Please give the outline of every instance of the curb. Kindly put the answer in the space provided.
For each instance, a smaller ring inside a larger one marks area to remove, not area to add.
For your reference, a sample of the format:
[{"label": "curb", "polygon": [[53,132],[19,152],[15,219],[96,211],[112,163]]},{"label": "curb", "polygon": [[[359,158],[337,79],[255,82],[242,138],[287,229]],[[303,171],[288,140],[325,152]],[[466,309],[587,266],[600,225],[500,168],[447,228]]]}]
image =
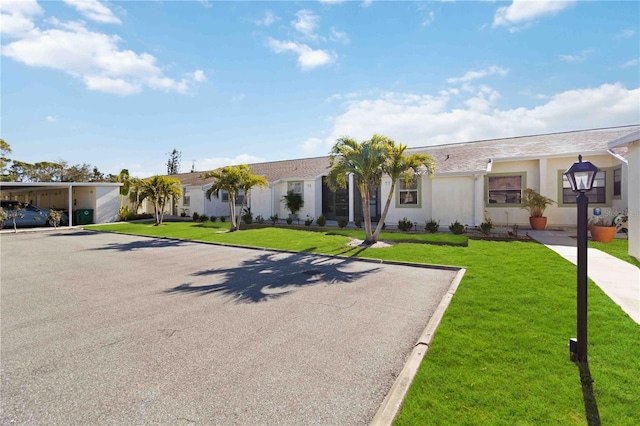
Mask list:
[{"label": "curb", "polygon": [[380,406],[370,425],[375,426],[391,425],[399,412],[411,384],[428,350],[437,329],[467,269],[459,269],[447,292],[443,297],[435,311],[411,352],[405,365]]}]

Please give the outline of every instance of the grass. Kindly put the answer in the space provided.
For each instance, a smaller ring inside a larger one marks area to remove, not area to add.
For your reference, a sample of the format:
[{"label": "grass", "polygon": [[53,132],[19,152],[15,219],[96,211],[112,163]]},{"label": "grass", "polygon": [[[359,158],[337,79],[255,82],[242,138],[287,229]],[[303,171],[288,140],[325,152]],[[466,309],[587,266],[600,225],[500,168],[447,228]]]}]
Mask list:
[{"label": "grass", "polygon": [[[535,243],[470,240],[467,247],[458,247],[400,243],[388,248],[363,250],[345,247],[346,236],[270,228],[232,233],[219,233],[229,224],[171,224],[159,228],[143,224],[110,225],[91,228],[148,235],[160,235],[199,240],[311,251],[319,253],[354,255],[378,259],[464,266],[467,272],[440,326],[430,349],[412,385],[396,424],[401,425],[495,424],[500,425],[586,425],[586,412],[578,368],[569,360],[568,339],[575,336],[575,266],[541,245]],[[589,280],[589,358],[595,399],[602,424],[631,425],[640,424],[640,403],[636,395],[640,385],[640,325],[635,323],[593,283]],[[593,415],[593,405],[587,411]]]},{"label": "grass", "polygon": [[604,243],[592,241],[589,241],[589,247],[595,248],[600,250],[611,255],[634,265],[640,268],[640,262],[633,257],[628,254],[628,239],[615,239],[609,243]]}]

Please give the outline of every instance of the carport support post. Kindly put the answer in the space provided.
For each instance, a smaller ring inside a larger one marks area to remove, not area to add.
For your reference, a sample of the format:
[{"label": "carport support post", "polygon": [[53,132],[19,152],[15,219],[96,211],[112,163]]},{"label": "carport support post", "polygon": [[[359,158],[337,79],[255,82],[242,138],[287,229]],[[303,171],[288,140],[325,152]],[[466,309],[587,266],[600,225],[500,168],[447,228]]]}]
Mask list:
[{"label": "carport support post", "polygon": [[73,196],[72,185],[70,184],[68,188],[68,208],[69,226],[70,228],[73,224]]}]

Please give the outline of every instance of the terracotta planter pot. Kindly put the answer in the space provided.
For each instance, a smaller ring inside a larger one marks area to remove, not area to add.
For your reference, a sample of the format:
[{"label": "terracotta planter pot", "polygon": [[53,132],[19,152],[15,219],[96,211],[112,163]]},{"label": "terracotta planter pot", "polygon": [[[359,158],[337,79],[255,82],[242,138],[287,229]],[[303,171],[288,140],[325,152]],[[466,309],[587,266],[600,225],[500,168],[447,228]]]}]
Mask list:
[{"label": "terracotta planter pot", "polygon": [[546,226],[547,222],[547,217],[530,217],[529,219],[532,229],[537,230],[544,230]]},{"label": "terracotta planter pot", "polygon": [[590,230],[593,241],[607,243],[611,242],[614,238],[617,231],[617,227],[607,226],[591,226]]}]

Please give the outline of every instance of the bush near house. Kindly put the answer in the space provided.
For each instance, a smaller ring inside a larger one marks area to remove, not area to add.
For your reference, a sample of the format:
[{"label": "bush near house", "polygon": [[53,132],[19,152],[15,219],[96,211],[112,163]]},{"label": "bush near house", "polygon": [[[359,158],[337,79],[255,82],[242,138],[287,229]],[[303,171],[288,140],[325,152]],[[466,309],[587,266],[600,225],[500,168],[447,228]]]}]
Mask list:
[{"label": "bush near house", "polygon": [[342,229],[346,228],[346,227],[348,224],[348,220],[343,218],[339,218],[337,222],[338,223],[338,227]]},{"label": "bush near house", "polygon": [[465,226],[461,224],[457,219],[456,221],[449,226],[449,229],[452,233],[457,234],[461,234],[464,232],[465,228]]},{"label": "bush near house", "polygon": [[326,218],[322,215],[320,215],[316,221],[317,225],[321,227],[325,226],[326,222]]},{"label": "bush near house", "polygon": [[398,229],[404,232],[410,231],[413,227],[413,222],[411,222],[408,218],[404,217],[404,218],[398,221]]},{"label": "bush near house", "polygon": [[426,222],[425,227],[425,228],[428,232],[432,233],[436,233],[439,229],[439,221],[436,221],[432,218],[431,218]]}]

